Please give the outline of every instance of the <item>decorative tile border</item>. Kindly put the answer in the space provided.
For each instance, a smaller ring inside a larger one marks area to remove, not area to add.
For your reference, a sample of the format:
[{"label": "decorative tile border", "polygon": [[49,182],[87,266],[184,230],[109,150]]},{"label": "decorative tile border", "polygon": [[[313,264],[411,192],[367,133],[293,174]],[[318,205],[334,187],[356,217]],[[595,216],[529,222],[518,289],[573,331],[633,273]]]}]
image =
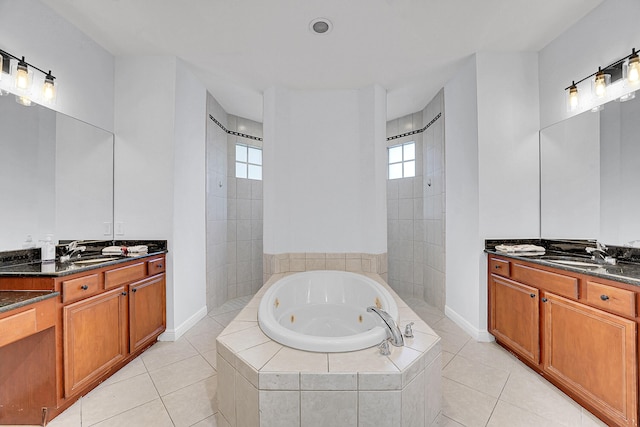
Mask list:
[{"label": "decorative tile border", "polygon": [[425,131],[440,118],[442,113],[440,112],[426,125],[423,128],[415,130],[405,133],[389,137],[385,140],[389,141],[404,137],[413,135],[424,132]]},{"label": "decorative tile border", "polygon": [[209,118],[215,123],[226,133],[232,135],[241,137],[258,141],[263,141],[263,138],[246,134],[234,131],[228,130],[223,124],[210,114],[209,113]]},{"label": "decorative tile border", "polygon": [[334,270],[364,273],[375,273],[379,275],[386,281],[388,270],[388,258],[387,253],[378,254],[358,253],[300,253],[266,254],[263,254],[263,283],[266,283],[273,274],[308,271],[315,270]]}]

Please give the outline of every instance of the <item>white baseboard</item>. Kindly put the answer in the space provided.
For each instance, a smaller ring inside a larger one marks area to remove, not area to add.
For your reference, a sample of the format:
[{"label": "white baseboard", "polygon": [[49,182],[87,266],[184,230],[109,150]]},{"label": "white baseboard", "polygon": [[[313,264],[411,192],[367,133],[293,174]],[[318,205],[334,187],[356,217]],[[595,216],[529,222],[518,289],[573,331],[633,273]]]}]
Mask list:
[{"label": "white baseboard", "polygon": [[445,315],[451,320],[455,323],[471,336],[475,340],[481,342],[491,342],[496,339],[486,330],[481,330],[477,328],[470,323],[456,312],[448,306],[445,306]]},{"label": "white baseboard", "polygon": [[206,306],[204,306],[181,324],[176,328],[172,329],[168,329],[158,337],[158,341],[175,341],[181,337],[185,333],[202,319],[207,316],[208,311]]}]

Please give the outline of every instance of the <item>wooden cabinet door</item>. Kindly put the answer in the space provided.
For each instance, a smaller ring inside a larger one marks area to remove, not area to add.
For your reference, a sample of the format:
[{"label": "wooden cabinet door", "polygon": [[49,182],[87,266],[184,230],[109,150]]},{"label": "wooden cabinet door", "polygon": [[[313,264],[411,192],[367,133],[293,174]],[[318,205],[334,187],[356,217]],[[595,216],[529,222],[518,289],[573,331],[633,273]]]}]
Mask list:
[{"label": "wooden cabinet door", "polygon": [[166,324],[166,312],[165,275],[161,274],[129,285],[129,314],[130,324],[129,328],[130,350],[132,353],[156,338],[161,333],[165,330]]},{"label": "wooden cabinet door", "polygon": [[65,395],[69,397],[97,378],[123,359],[127,354],[127,300],[124,288],[118,288],[104,293],[63,307],[64,353],[64,363]]},{"label": "wooden cabinet door", "polygon": [[543,300],[544,334],[544,347],[543,368],[546,373],[607,416],[618,426],[637,426],[638,406],[636,356],[636,322],[572,301],[554,294],[546,293]]},{"label": "wooden cabinet door", "polygon": [[540,360],[539,323],[539,290],[492,274],[489,279],[490,293],[489,310],[490,314],[489,323],[490,332],[500,341],[522,357],[538,365]]}]

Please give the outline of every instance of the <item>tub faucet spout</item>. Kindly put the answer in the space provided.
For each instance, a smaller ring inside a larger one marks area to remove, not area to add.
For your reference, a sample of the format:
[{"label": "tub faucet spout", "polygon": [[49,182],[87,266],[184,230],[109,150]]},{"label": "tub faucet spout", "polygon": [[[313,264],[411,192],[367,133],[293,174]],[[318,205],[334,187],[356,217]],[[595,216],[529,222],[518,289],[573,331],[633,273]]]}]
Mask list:
[{"label": "tub faucet spout", "polygon": [[373,306],[367,307],[367,312],[373,312],[380,316],[381,319],[383,320],[387,327],[387,333],[391,342],[391,344],[397,347],[403,346],[404,342],[402,334],[398,326],[392,317],[385,311]]}]

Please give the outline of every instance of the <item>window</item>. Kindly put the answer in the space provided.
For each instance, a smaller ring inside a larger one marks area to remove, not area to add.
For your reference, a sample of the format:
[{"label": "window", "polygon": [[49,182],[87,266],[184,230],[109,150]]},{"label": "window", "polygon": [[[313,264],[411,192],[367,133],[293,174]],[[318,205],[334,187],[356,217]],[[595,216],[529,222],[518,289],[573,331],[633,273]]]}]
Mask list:
[{"label": "window", "polygon": [[393,146],[388,148],[388,179],[394,179],[410,177],[415,177],[415,143],[413,141]]},{"label": "window", "polygon": [[262,149],[242,144],[236,144],[236,172],[235,176],[238,178],[245,178],[257,180],[262,180]]}]

